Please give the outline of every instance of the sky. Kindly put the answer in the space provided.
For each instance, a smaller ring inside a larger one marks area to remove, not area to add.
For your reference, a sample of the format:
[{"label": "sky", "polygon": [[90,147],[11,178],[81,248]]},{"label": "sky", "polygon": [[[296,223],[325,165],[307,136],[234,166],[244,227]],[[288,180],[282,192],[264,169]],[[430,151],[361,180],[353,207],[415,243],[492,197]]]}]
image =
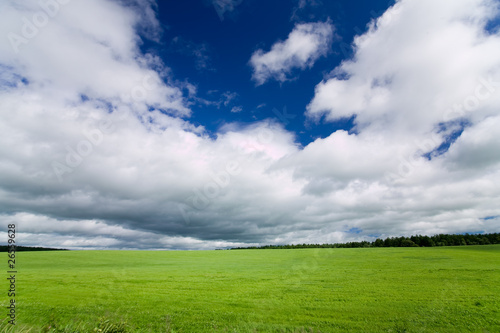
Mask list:
[{"label": "sky", "polygon": [[271,244],[332,243],[421,234],[500,232],[500,2],[496,0],[401,0],[397,1],[257,0],[187,0],[183,1],[125,0],[5,0],[0,3],[0,217],[0,237],[7,239],[7,224],[16,224],[18,245],[84,249],[144,249],[201,250]]}]

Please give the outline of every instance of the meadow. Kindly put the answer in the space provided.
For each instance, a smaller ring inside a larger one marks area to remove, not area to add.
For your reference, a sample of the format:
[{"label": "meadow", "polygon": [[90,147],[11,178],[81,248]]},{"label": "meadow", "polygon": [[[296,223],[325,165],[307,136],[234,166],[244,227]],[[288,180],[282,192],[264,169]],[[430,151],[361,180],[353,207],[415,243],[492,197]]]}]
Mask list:
[{"label": "meadow", "polygon": [[[500,245],[454,247],[258,250],[182,251],[87,251],[17,252],[16,319],[15,329],[4,321],[1,332],[210,332],[500,332]],[[8,281],[4,279],[1,305],[6,315]]]}]

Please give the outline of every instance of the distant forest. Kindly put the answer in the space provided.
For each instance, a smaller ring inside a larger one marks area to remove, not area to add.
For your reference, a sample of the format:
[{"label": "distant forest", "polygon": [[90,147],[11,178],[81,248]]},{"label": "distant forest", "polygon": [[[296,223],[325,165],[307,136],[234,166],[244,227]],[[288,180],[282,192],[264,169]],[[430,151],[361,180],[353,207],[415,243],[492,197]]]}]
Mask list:
[{"label": "distant forest", "polygon": [[[38,247],[34,247],[20,246],[16,246],[15,249],[16,252],[25,251],[54,251],[67,250],[65,249],[50,248]],[[0,246],[0,252],[8,252],[10,248],[11,249],[13,249],[9,246]]]},{"label": "distant forest", "polygon": [[290,249],[313,248],[358,248],[381,247],[423,247],[446,246],[486,245],[491,244],[500,244],[500,233],[491,233],[487,234],[465,234],[461,235],[453,234],[440,234],[432,236],[422,236],[420,235],[408,237],[392,237],[384,239],[377,239],[372,242],[365,241],[357,242],[326,244],[303,244],[281,245],[268,245],[256,247],[242,247],[232,248],[232,250],[245,249]]}]

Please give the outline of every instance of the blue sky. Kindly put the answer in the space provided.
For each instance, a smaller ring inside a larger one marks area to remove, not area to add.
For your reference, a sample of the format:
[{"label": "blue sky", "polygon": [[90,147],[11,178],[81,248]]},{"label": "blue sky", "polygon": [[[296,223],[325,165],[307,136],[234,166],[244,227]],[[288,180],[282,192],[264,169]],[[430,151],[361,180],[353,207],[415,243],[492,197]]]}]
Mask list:
[{"label": "blue sky", "polygon": [[269,244],[346,242],[405,235],[500,231],[500,30],[500,0],[447,0],[349,1],[302,0],[278,1],[242,0],[157,1],[153,0],[23,0],[0,1],[0,222],[4,225],[16,223],[20,245],[60,247],[74,249],[210,249]]},{"label": "blue sky", "polygon": [[[142,50],[159,55],[171,68],[174,78],[188,81],[196,86],[198,97],[217,103],[223,93],[235,94],[226,106],[207,106],[199,103],[192,106],[193,112],[191,120],[204,126],[212,133],[217,133],[222,125],[229,122],[249,123],[269,118],[285,123],[287,129],[295,133],[300,144],[306,145],[318,137],[324,137],[339,129],[351,130],[353,124],[351,118],[326,123],[322,121],[312,125],[304,116],[305,108],[314,95],[314,86],[344,59],[352,56],[351,44],[354,36],[366,31],[368,22],[385,11],[394,1],[247,1],[235,2],[234,11],[216,2],[192,0],[183,2],[165,1],[158,3],[158,17],[164,30],[163,36],[159,42],[145,40]],[[252,79],[252,68],[249,63],[251,55],[258,49],[269,51],[272,45],[280,40],[286,40],[295,25],[309,22],[329,22],[335,31],[325,56],[319,58],[311,67],[304,70],[293,69],[287,82],[271,80],[258,87]],[[231,111],[234,107],[243,109],[237,113]]]}]

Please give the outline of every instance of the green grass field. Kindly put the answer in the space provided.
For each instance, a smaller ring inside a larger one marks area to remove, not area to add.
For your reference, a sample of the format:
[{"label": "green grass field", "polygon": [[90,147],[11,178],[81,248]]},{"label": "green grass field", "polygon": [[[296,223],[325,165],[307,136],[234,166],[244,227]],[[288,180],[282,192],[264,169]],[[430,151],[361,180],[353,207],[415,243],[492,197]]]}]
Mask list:
[{"label": "green grass field", "polygon": [[[296,332],[500,332],[500,245],[426,248],[375,248],[341,249],[195,251],[95,251],[17,252],[16,332]],[[2,304],[6,316],[8,282],[4,278]],[[5,322],[0,332],[13,332]]]}]

